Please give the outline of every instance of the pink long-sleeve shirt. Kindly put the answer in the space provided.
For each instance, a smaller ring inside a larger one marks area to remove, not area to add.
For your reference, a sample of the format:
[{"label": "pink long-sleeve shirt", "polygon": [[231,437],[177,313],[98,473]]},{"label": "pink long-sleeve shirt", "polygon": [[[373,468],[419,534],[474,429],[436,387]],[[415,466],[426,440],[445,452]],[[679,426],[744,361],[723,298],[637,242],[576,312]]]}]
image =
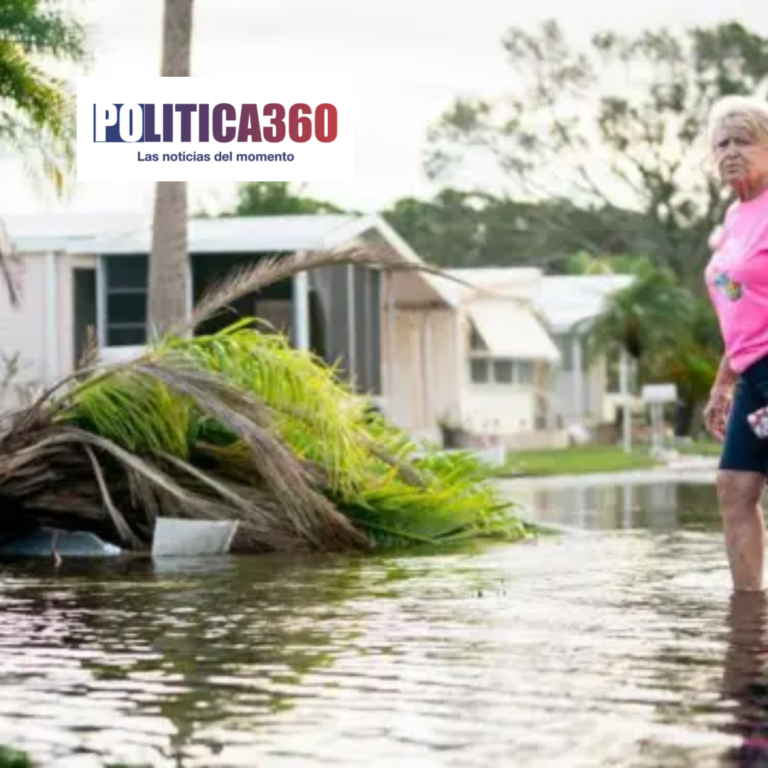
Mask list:
[{"label": "pink long-sleeve shirt", "polygon": [[741,373],[762,358],[768,356],[768,189],[749,201],[738,201],[729,208],[722,226],[709,240],[714,252],[705,271],[706,285],[718,319],[728,361],[734,372]]}]

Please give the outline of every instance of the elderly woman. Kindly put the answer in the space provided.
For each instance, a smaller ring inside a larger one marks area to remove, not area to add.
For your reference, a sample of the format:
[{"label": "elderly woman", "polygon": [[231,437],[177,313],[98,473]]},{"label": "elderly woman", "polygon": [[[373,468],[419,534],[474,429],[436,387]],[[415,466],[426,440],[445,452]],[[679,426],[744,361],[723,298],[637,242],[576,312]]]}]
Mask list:
[{"label": "elderly woman", "polygon": [[728,556],[735,592],[763,590],[764,546],[764,525],[760,503],[768,468],[768,440],[760,440],[751,430],[747,416],[768,403],[768,103],[755,99],[728,96],[713,107],[710,119],[710,143],[719,177],[735,192],[736,199],[727,211],[723,224],[710,242],[713,252],[705,273],[707,288],[718,319],[724,343],[724,353],[704,416],[708,430],[724,444],[719,466],[717,485]]}]

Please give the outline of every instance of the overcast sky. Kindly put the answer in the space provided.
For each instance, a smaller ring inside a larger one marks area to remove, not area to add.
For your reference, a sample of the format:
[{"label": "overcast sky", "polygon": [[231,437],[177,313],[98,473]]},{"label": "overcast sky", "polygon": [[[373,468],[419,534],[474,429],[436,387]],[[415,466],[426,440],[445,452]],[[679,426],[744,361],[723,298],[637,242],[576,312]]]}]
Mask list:
[{"label": "overcast sky", "polygon": [[[766,0],[648,0],[628,2],[545,0],[515,3],[493,0],[447,3],[425,0],[284,0],[276,4],[248,0],[195,0],[193,75],[220,77],[232,73],[259,79],[287,65],[291,70],[352,72],[356,91],[356,177],[353,184],[317,183],[308,190],[342,205],[373,212],[403,195],[427,196],[432,192],[423,174],[422,159],[427,128],[458,95],[499,93],[515,74],[505,63],[499,38],[510,25],[532,26],[554,15],[568,31],[584,35],[599,27],[635,32],[641,26],[707,24],[736,19],[768,36]],[[159,71],[162,0],[68,0],[91,30],[92,62],[88,74],[103,76],[156,75]],[[138,183],[80,184],[64,208],[29,181],[19,160],[0,154],[0,215],[62,211],[147,211],[151,208],[152,186]],[[233,185],[196,185],[192,185],[192,204],[215,209],[232,201]]]}]

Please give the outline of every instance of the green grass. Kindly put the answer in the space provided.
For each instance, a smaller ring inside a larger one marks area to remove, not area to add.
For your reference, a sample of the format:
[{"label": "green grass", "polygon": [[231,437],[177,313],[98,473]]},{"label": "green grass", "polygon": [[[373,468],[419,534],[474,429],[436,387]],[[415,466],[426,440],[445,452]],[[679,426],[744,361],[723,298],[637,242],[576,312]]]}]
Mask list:
[{"label": "green grass", "polygon": [[722,453],[722,444],[712,440],[700,440],[687,444],[681,444],[676,446],[677,451],[683,455],[718,456]]},{"label": "green grass", "polygon": [[639,447],[627,455],[620,446],[578,446],[561,449],[513,451],[509,453],[506,465],[500,470],[499,475],[505,477],[521,474],[532,476],[544,476],[614,472],[648,469],[658,466],[659,462],[650,456],[644,447]]}]

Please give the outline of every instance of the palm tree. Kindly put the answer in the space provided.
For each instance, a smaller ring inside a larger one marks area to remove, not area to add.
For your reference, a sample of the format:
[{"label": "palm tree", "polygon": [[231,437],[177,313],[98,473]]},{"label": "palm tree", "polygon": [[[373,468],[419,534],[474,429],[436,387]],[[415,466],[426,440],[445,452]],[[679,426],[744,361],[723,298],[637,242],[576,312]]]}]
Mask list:
[{"label": "palm tree", "polygon": [[2,278],[6,285],[12,307],[19,305],[17,286],[13,278],[12,269],[12,265],[16,260],[17,256],[12,242],[1,220],[0,223],[0,271],[2,274]]},{"label": "palm tree", "polygon": [[670,270],[642,261],[635,271],[636,279],[626,288],[612,295],[601,314],[590,328],[593,352],[620,349],[637,361],[647,361],[647,353],[662,351],[676,339],[683,327],[689,328],[693,306],[689,292],[679,284],[674,274]]},{"label": "palm tree", "polygon": [[[42,169],[43,175],[52,181],[57,192],[63,191],[66,174],[73,166],[76,129],[74,102],[63,80],[50,74],[39,63],[46,59],[79,62],[85,58],[85,33],[81,24],[44,0],[3,0],[0,4],[0,144],[11,149],[26,160],[29,168],[37,176]],[[0,269],[12,300],[16,302],[16,292],[10,277],[9,264],[13,249],[8,235],[0,224]],[[41,168],[34,168],[39,161]]]},{"label": "palm tree", "polygon": [[47,58],[62,61],[81,62],[85,57],[85,34],[82,25],[59,10],[51,10],[50,3],[43,0],[4,0],[0,5],[0,142],[29,157],[42,160],[43,169],[59,189],[63,184],[65,172],[71,167],[74,157],[74,141],[76,134],[74,102],[67,90],[65,81],[46,72],[37,62]]},{"label": "palm tree", "polygon": [[629,400],[629,370],[630,358],[634,360],[641,374],[652,379],[658,375],[670,373],[665,363],[675,356],[688,337],[693,326],[694,306],[691,294],[679,284],[674,274],[668,269],[659,267],[647,260],[640,260],[634,269],[635,279],[628,287],[610,297],[602,312],[589,328],[589,355],[620,352],[623,442],[625,450],[630,451],[631,435]]},{"label": "palm tree", "polygon": [[[149,262],[148,326],[150,335],[157,337],[164,335],[168,329],[182,321],[188,310],[189,275],[188,270],[188,202],[186,182],[162,181],[156,183],[151,256]],[[162,60],[162,77],[189,77],[191,69],[191,51],[193,0],[165,0]]]},{"label": "palm tree", "polygon": [[655,351],[648,361],[648,374],[656,380],[674,383],[677,387],[680,402],[676,411],[675,434],[679,436],[690,435],[700,426],[701,409],[708,398],[720,361],[722,343],[716,317],[707,298],[701,297],[691,301],[691,309],[687,317],[688,322],[676,324],[677,334],[672,342]]}]

